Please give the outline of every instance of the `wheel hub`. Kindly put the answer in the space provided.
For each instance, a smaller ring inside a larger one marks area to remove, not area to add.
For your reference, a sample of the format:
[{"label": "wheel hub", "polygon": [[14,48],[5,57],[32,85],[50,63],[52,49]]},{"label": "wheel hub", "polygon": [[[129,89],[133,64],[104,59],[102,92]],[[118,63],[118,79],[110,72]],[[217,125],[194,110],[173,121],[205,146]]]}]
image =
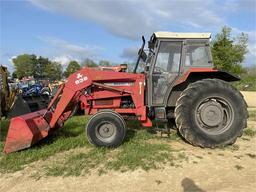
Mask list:
[{"label": "wheel hub", "polygon": [[206,125],[210,127],[214,127],[222,123],[224,116],[223,108],[222,107],[219,103],[213,101],[209,101],[205,103],[204,103],[199,110],[199,116],[202,122]]},{"label": "wheel hub", "polygon": [[101,126],[99,126],[98,130],[99,136],[103,138],[107,138],[111,137],[114,133],[114,128],[112,124],[108,123],[106,123],[102,124]]}]

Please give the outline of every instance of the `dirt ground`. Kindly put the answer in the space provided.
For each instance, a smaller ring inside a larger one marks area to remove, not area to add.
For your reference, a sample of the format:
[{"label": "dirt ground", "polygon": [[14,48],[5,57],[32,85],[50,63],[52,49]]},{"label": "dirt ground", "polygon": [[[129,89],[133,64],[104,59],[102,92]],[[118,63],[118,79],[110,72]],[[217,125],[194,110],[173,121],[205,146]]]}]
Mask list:
[{"label": "dirt ground", "polygon": [[249,107],[250,106],[252,108],[256,108],[256,92],[248,91],[241,91],[241,92],[243,95]]},{"label": "dirt ground", "polygon": [[[221,149],[203,149],[191,146],[183,141],[173,141],[169,144],[175,149],[180,150],[182,149],[188,158],[180,163],[181,166],[176,167],[172,166],[166,166],[161,169],[146,171],[140,170],[125,172],[111,171],[99,176],[97,172],[92,171],[90,175],[75,177],[48,177],[36,178],[30,177],[36,166],[28,167],[21,171],[10,174],[0,174],[0,191],[17,192],[31,191],[32,192],[37,191],[41,192],[52,191],[60,191],[64,192],[69,191],[103,191],[107,192],[114,191],[134,192],[149,191],[167,191],[202,192],[206,191],[209,192],[245,192],[254,191],[256,187],[256,137],[244,136],[238,139],[235,145]],[[247,126],[256,129],[256,121],[249,121]],[[255,101],[255,96],[252,96],[250,103]],[[37,162],[38,170],[41,164]]]}]

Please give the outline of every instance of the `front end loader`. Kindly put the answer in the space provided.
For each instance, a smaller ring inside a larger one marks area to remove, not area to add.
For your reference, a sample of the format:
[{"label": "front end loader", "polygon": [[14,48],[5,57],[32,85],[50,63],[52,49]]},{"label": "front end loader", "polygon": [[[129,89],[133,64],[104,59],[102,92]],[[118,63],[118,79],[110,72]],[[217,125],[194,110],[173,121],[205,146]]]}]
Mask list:
[{"label": "front end loader", "polygon": [[[62,126],[69,117],[75,107],[79,103],[81,103],[83,109],[89,114],[94,114],[105,109],[112,109],[111,113],[118,113],[124,115],[134,115],[146,126],[151,126],[151,122],[146,113],[146,106],[143,105],[144,101],[144,86],[145,78],[143,74],[136,74],[101,70],[86,68],[84,68],[70,76],[65,84],[61,85],[54,97],[49,104],[47,109],[12,118],[10,124],[9,131],[6,139],[6,143],[4,149],[5,153],[7,153],[29,147],[36,142],[47,136],[49,132]],[[133,104],[128,102],[133,101]]]},{"label": "front end loader", "polygon": [[190,143],[196,146],[213,148],[234,143],[238,137],[242,135],[248,116],[245,101],[240,93],[227,82],[239,80],[239,78],[229,73],[217,70],[213,66],[209,43],[210,33],[181,33],[157,32],[152,35],[148,44],[149,51],[147,55],[144,51],[145,39],[139,52],[138,60],[132,73],[127,73],[125,65],[113,67],[89,68],[85,67],[69,76],[66,83],[62,84],[46,109],[20,116],[11,119],[10,125],[3,152],[8,153],[27,148],[44,138],[57,129],[62,127],[64,123],[72,114],[78,104],[88,115],[92,115],[86,126],[86,133],[90,143],[97,146],[116,147],[122,144],[126,134],[126,128],[125,119],[137,119],[144,127],[152,127],[152,120],[165,124],[163,130],[170,130],[170,123],[174,120],[180,134]]}]

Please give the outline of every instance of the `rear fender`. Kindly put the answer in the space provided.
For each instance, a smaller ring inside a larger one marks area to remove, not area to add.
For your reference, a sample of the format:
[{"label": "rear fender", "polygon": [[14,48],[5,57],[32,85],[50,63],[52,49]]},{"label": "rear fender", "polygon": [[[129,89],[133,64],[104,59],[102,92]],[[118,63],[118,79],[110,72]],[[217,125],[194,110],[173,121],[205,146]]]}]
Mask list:
[{"label": "rear fender", "polygon": [[215,78],[223,80],[229,82],[235,81],[239,81],[240,79],[239,77],[235,75],[225,71],[221,71],[216,69],[210,68],[191,68],[177,79],[175,82],[175,86],[184,82],[193,82],[202,79],[211,78]]},{"label": "rear fender", "polygon": [[239,77],[235,75],[225,71],[221,71],[216,69],[210,68],[190,68],[190,69],[179,77],[177,78],[172,87],[169,91],[166,101],[167,101],[167,106],[175,106],[176,102],[180,95],[183,90],[191,83],[199,80],[208,78],[219,79],[223,80],[227,82],[239,81],[240,79]]}]

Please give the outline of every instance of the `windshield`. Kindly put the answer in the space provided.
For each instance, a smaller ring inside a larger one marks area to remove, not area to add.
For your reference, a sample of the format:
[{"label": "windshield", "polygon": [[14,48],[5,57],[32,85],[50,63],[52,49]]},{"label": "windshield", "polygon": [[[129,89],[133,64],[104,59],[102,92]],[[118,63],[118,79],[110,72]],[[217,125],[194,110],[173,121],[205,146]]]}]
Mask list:
[{"label": "windshield", "polygon": [[144,49],[145,44],[145,40],[144,36],[142,36],[142,40],[143,42],[141,47],[139,51],[138,52],[138,58],[134,68],[133,73],[137,73],[136,72],[140,73],[145,71],[145,66],[149,64],[151,61],[152,56],[154,56],[153,48],[154,46],[153,47],[151,46],[155,44],[151,42],[152,40],[150,41],[148,46],[149,48],[149,50],[146,50],[146,53]]},{"label": "windshield", "polygon": [[147,55],[147,57],[145,61],[143,61],[140,57],[139,63],[137,68],[137,72],[140,73],[145,72],[145,67],[149,65],[150,65],[152,59],[154,55],[154,53],[152,49],[148,49],[150,50],[145,50],[145,52]]},{"label": "windshield", "polygon": [[137,69],[137,71],[135,72],[140,73],[144,72],[144,69],[146,65],[146,61],[145,63],[142,59],[140,59]]}]

